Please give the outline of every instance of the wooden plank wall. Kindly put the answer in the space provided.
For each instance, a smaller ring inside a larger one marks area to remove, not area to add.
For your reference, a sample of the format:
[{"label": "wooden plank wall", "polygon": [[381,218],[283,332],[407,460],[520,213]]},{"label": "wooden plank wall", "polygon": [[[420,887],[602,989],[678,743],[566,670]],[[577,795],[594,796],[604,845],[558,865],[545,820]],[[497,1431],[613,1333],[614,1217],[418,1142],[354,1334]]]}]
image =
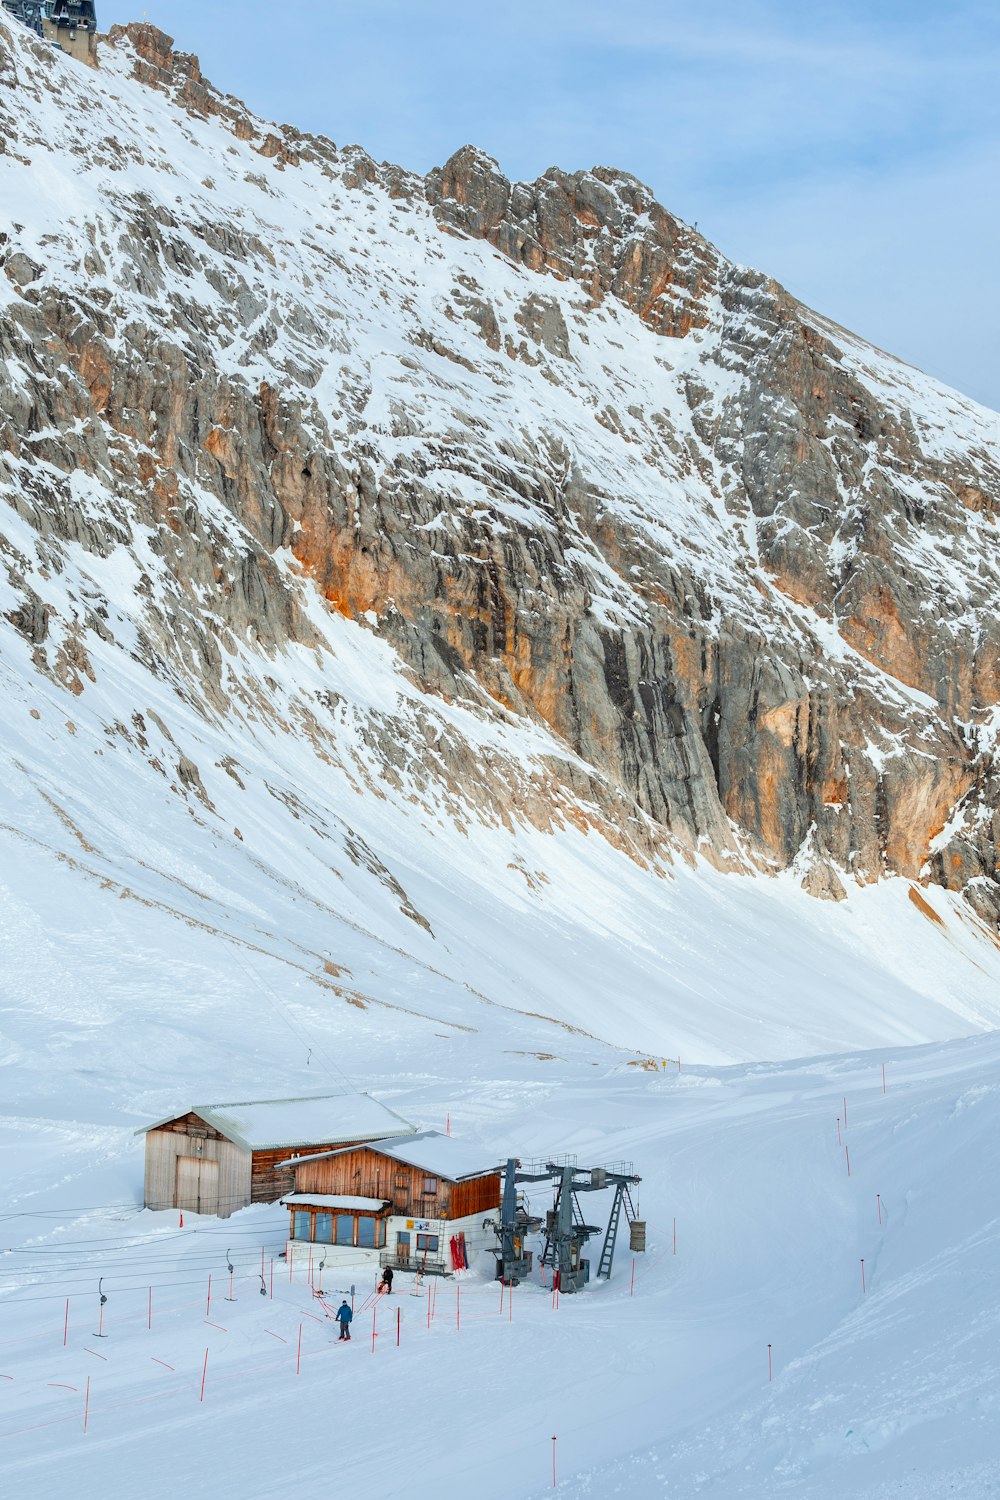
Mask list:
[{"label": "wooden plank wall", "polygon": [[144,1199],[146,1207],[163,1209],[176,1206],[176,1164],[178,1156],[198,1156],[219,1164],[217,1213],[224,1218],[250,1201],[251,1156],[202,1122],[190,1123],[192,1117],[187,1117],[188,1129],[176,1129],[177,1123],[146,1133]]},{"label": "wooden plank wall", "polygon": [[443,1178],[436,1178],[437,1190],[426,1195],[423,1190],[426,1173],[420,1168],[401,1163],[380,1153],[374,1148],[361,1146],[325,1160],[304,1163],[296,1168],[294,1192],[349,1195],[391,1200],[395,1213],[417,1218],[454,1218],[496,1209],[500,1202],[500,1175],[495,1172],[456,1185]]}]

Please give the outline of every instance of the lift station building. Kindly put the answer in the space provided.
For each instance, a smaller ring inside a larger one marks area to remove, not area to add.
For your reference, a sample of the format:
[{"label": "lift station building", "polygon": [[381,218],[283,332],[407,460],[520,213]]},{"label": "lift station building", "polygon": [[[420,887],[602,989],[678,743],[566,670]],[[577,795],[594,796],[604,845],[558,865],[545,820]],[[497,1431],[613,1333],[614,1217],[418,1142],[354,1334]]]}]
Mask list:
[{"label": "lift station building", "polygon": [[297,1158],[372,1142],[389,1142],[416,1135],[416,1127],[366,1093],[343,1093],[196,1106],[136,1131],[145,1137],[144,1205],[154,1209],[174,1208],[225,1217],[253,1202],[273,1202],[295,1186],[292,1168]]}]

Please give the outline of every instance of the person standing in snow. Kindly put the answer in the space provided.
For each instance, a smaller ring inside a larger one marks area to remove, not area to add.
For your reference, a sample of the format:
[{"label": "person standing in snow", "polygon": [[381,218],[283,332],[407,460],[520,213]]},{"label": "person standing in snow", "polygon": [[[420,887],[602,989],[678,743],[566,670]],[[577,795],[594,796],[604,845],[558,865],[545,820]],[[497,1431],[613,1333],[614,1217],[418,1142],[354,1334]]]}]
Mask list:
[{"label": "person standing in snow", "polygon": [[393,1269],[388,1265],[383,1272],[381,1289],[387,1294],[391,1294],[393,1278]]},{"label": "person standing in snow", "polygon": [[344,1300],[336,1313],[336,1319],[340,1324],[340,1330],[339,1341],[345,1340],[350,1341],[351,1336],[349,1330],[353,1315],[350,1306]]}]

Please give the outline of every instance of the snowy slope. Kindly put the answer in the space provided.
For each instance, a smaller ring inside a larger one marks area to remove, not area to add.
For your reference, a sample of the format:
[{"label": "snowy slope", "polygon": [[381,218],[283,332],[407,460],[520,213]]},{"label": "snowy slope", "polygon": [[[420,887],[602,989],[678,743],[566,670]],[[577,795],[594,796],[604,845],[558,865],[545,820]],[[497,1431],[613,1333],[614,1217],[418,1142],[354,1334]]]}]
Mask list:
[{"label": "snowy slope", "polygon": [[[4,1257],[0,1415],[5,1477],[55,1493],[71,1478],[76,1494],[128,1493],[139,1469],[150,1500],[192,1487],[225,1497],[265,1497],[292,1475],[302,1494],[325,1493],[332,1461],[346,1493],[395,1494],[402,1479],[417,1498],[465,1488],[490,1497],[539,1495],[550,1488],[553,1434],[562,1495],[780,1495],[825,1499],[994,1494],[999,1475],[996,1261],[999,1230],[987,1187],[997,1167],[999,1049],[992,1039],[808,1063],[660,1073],[566,1061],[543,1081],[523,1058],[468,1076],[461,1123],[471,1137],[501,1151],[514,1139],[527,1154],[570,1145],[582,1160],[632,1158],[643,1173],[639,1208],[650,1229],[644,1257],[620,1249],[615,1277],[555,1306],[537,1275],[500,1308],[499,1287],[473,1272],[437,1285],[432,1306],[405,1275],[372,1311],[370,1269],[321,1272],[325,1303],[273,1258],[283,1243],[284,1213],[256,1207],[225,1223],[119,1208],[82,1212],[59,1226],[66,1188],[37,1193],[26,1170],[4,1226],[23,1248]],[[54,1172],[79,1148],[91,1192],[114,1199],[121,1190],[123,1158],[94,1168],[94,1137],[50,1129],[42,1149]],[[324,1313],[357,1286],[354,1340],[342,1349]],[[437,1105],[440,1079],[409,1084],[408,1108]],[[99,1342],[97,1276],[109,1298]],[[225,1257],[236,1266],[231,1302]]]},{"label": "snowy slope", "polygon": [[[240,135],[238,112],[201,118],[135,78],[129,50],[108,51],[97,78],[13,40],[18,95],[0,171],[4,210],[36,272],[7,260],[0,305],[24,341],[6,351],[0,594],[0,1134],[0,1473],[43,1493],[267,1495],[292,1477],[300,1494],[397,1492],[524,1495],[549,1488],[553,1432],[564,1494],[881,1496],[996,1490],[995,1217],[970,1175],[995,1163],[1000,955],[994,934],[957,892],[891,877],[822,903],[801,889],[810,855],[769,878],[752,875],[747,841],[719,815],[717,846],[672,835],[548,722],[466,674],[454,691],[429,691],[392,632],[393,599],[351,609],[300,544],[309,511],[255,574],[267,518],[254,515],[237,393],[280,378],[307,433],[323,429],[392,486],[427,481],[432,553],[480,507],[498,534],[557,533],[565,575],[601,629],[642,628],[649,595],[542,492],[492,480],[497,454],[541,453],[556,494],[570,453],[586,466],[610,513],[654,555],[704,580],[720,612],[758,632],[762,597],[816,676],[848,668],[853,691],[889,702],[933,761],[928,697],[862,658],[827,620],[752,564],[754,526],[721,499],[684,387],[697,378],[722,410],[738,378],[707,358],[730,314],[668,347],[614,301],[595,309],[577,281],[545,282],[574,344],[571,379],[543,351],[496,359],[454,307],[460,277],[486,291],[514,341],[530,277],[483,242],[442,235],[412,183],[371,183],[363,154],[306,142],[294,170]],[[199,1099],[287,1095],[347,1081],[428,1128],[444,1126],[491,1151],[635,1160],[651,1239],[631,1297],[626,1253],[612,1282],[554,1308],[541,1286],[520,1288],[504,1314],[481,1268],[462,1281],[462,1330],[449,1281],[428,1328],[425,1302],[400,1286],[404,1342],[382,1307],[378,1349],[334,1350],[307,1287],[282,1281],[262,1300],[256,1272],[283,1244],[284,1213],[255,1207],[224,1225],[142,1213],[140,1125]],[[171,343],[196,367],[208,348],[218,383],[177,378],[202,420],[176,489],[147,500],[162,478],[157,390],[121,396],[131,430],[106,430],[76,401],[85,369],[94,389]],[[55,285],[116,298],[105,345],[48,382],[42,293]],[[995,442],[995,418],[911,374],[904,399],[925,444],[951,457]],[[898,367],[822,324],[888,408],[902,398]],[[936,587],[965,587],[950,545],[929,537],[919,560]],[[136,283],[137,245],[160,228],[160,280]],[[60,423],[35,430],[29,407],[47,381]],[[862,749],[870,765],[904,757],[904,732]],[[973,521],[980,553],[961,564],[992,578],[985,519]],[[109,1294],[107,1346],[93,1341],[98,1277]],[[219,1302],[226,1250],[235,1252],[238,1302]],[[836,1131],[848,1095],[851,1177]],[[645,390],[668,435],[650,442]],[[989,756],[993,725],[965,726]],[[67,141],[57,100],[80,111]],[[94,1403],[86,1437],[80,1430],[88,1374]],[[205,450],[232,484],[222,501]],[[298,1324],[304,1324],[303,1370],[293,1375]],[[204,1283],[219,1278],[207,1319]]]}]

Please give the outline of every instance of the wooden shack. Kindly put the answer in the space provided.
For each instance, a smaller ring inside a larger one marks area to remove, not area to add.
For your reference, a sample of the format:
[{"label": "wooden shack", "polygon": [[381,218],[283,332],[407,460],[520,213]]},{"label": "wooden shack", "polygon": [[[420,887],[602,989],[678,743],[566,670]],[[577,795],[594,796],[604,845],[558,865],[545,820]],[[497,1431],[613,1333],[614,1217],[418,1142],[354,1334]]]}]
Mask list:
[{"label": "wooden shack", "polygon": [[437,1132],[424,1132],[404,1138],[305,1155],[279,1162],[278,1171],[294,1175],[294,1189],[281,1197],[290,1212],[290,1232],[285,1254],[295,1263],[322,1246],[326,1260],[378,1260],[379,1264],[439,1273],[461,1268],[477,1250],[494,1244],[495,1234],[483,1229],[483,1217],[497,1214],[501,1196],[501,1170],[481,1149]]},{"label": "wooden shack", "polygon": [[345,1093],[197,1106],[136,1131],[145,1136],[144,1204],[151,1209],[175,1208],[225,1217],[252,1202],[273,1201],[295,1186],[290,1170],[275,1171],[279,1161],[323,1150],[341,1149],[358,1143],[390,1140],[415,1134],[415,1127],[368,1094]]}]

